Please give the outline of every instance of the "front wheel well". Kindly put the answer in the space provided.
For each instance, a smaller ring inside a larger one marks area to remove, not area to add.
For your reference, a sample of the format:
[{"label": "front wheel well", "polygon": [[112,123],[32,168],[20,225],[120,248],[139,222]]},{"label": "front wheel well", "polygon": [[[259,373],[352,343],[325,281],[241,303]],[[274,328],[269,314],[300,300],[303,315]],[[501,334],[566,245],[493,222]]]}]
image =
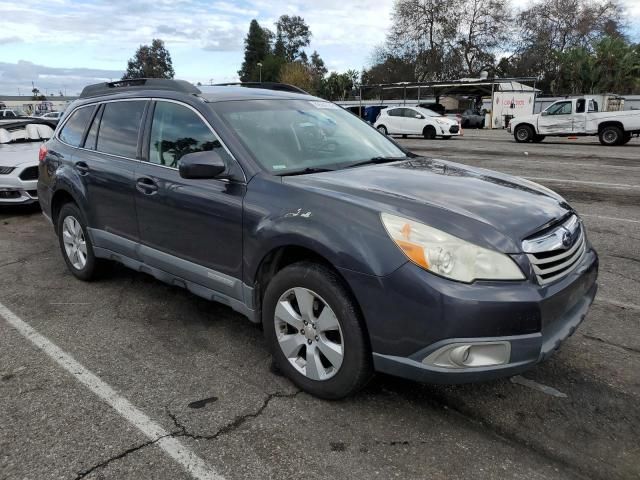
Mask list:
[{"label": "front wheel well", "polygon": [[254,304],[259,307],[261,305],[264,293],[268,284],[277,273],[289,265],[303,261],[308,261],[321,264],[330,268],[338,273],[336,268],[323,256],[312,250],[304,247],[290,245],[279,247],[269,252],[262,260],[255,275],[254,288]]},{"label": "front wheel well", "polygon": [[516,129],[524,126],[529,128],[532,130],[533,134],[537,134],[535,127],[531,124],[527,123],[517,123],[513,128],[512,126],[514,133]]},{"label": "front wheel well", "polygon": [[332,270],[339,278],[344,286],[352,297],[359,309],[358,303],[352,290],[347,282],[336,267],[326,258],[313,250],[308,248],[294,245],[286,245],[274,249],[267,254],[261,261],[255,276],[254,285],[254,304],[257,309],[261,310],[264,293],[269,283],[277,273],[286,267],[295,263],[306,261],[320,264]]}]

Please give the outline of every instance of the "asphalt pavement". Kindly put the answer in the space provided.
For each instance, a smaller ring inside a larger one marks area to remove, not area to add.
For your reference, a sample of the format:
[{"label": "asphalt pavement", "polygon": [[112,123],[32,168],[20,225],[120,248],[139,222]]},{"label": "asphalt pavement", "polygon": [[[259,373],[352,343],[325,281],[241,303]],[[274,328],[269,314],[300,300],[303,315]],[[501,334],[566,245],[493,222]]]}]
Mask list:
[{"label": "asphalt pavement", "polygon": [[527,177],[561,193],[583,216],[589,237],[601,256],[600,290],[589,315],[576,334],[549,360],[519,377],[478,384],[450,386],[423,385],[379,374],[360,394],[339,402],[322,401],[300,392],[274,369],[260,329],[222,304],[212,303],[115,264],[99,281],[83,284],[66,271],[52,228],[35,208],[0,208],[0,307],[0,387],[0,479],[165,479],[211,478],[226,479],[467,479],[640,479],[640,152],[640,139],[634,139],[625,147],[605,148],[592,138],[549,141],[539,144],[516,144],[505,131],[465,131],[464,137],[447,140],[399,139],[417,153]]}]

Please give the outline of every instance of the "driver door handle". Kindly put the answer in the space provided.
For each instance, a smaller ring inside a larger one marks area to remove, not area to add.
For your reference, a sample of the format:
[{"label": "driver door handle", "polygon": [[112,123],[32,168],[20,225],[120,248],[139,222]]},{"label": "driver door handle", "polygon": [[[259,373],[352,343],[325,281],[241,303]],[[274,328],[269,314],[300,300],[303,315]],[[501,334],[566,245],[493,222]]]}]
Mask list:
[{"label": "driver door handle", "polygon": [[158,192],[158,185],[151,179],[147,177],[142,177],[137,179],[136,184],[136,189],[140,192],[146,195],[152,195]]}]

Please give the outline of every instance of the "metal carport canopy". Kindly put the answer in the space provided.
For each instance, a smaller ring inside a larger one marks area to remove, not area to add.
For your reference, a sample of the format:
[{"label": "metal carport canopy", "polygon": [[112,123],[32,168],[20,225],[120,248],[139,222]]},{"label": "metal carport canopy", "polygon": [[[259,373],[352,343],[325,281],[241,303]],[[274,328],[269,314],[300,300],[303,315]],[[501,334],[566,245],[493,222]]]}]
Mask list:
[{"label": "metal carport canopy", "polygon": [[[500,88],[501,91],[535,91],[535,87],[536,77],[509,77],[511,78],[479,79],[476,81],[468,81],[462,80],[435,82],[407,82],[380,84],[362,85],[360,90],[373,89],[379,89],[383,92],[389,90],[423,90],[427,93],[433,96],[456,95],[481,96],[491,95],[495,90],[496,85],[504,86],[506,83],[510,88]],[[529,82],[534,84],[533,88],[522,84],[522,82]],[[514,86],[514,81],[518,86]]]}]

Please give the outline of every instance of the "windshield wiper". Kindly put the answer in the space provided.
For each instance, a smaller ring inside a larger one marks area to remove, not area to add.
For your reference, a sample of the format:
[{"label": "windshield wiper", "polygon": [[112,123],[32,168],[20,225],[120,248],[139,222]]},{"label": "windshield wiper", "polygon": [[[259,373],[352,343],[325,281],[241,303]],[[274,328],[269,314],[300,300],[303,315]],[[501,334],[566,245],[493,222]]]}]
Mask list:
[{"label": "windshield wiper", "polygon": [[305,167],[307,168],[297,170],[293,170],[281,173],[275,175],[281,176],[285,176],[302,175],[306,174],[319,173],[332,171],[334,170],[329,168],[311,167]]},{"label": "windshield wiper", "polygon": [[349,164],[344,168],[350,168],[364,165],[385,163],[407,159],[408,157],[405,156],[401,157],[384,157],[378,156],[380,157],[373,157],[367,160],[362,161]]}]

